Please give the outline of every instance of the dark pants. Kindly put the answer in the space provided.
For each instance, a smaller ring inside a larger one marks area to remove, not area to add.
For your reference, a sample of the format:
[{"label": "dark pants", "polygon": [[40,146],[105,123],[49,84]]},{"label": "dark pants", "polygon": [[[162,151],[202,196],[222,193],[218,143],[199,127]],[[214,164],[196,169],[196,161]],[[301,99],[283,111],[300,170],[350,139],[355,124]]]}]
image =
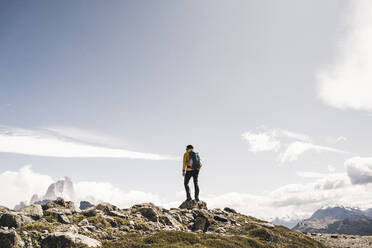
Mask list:
[{"label": "dark pants", "polygon": [[195,199],[197,199],[199,198],[199,194],[198,177],[199,172],[198,170],[194,170],[192,171],[186,171],[186,173],[184,179],[184,185],[186,190],[187,198],[187,199],[191,199],[190,190],[190,189],[188,185],[191,178],[191,177],[193,178],[195,194]]}]

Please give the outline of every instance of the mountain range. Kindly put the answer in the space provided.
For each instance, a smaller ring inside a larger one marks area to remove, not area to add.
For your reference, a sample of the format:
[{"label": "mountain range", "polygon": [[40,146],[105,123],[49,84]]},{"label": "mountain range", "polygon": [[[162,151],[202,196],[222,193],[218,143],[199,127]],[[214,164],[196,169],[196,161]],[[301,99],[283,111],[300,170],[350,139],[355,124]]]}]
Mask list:
[{"label": "mountain range", "polygon": [[353,208],[341,206],[337,206],[333,207],[325,207],[318,210],[309,218],[301,221],[292,229],[304,232],[317,233],[336,233],[340,234],[363,235],[372,235],[372,209],[362,210],[358,208]]}]

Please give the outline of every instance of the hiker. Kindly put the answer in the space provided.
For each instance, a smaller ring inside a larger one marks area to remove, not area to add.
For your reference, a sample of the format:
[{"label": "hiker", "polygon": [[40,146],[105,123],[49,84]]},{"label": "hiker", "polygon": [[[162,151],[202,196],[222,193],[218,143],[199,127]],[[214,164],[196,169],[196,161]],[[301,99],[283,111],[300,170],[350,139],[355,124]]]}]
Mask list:
[{"label": "hiker", "polygon": [[182,174],[184,177],[184,184],[186,191],[187,199],[185,200],[189,201],[191,200],[190,189],[188,185],[191,178],[192,177],[193,178],[195,195],[195,200],[199,202],[199,195],[198,176],[199,172],[202,165],[198,153],[197,153],[193,151],[193,146],[189,144],[186,148],[186,153],[184,154],[183,163]]}]

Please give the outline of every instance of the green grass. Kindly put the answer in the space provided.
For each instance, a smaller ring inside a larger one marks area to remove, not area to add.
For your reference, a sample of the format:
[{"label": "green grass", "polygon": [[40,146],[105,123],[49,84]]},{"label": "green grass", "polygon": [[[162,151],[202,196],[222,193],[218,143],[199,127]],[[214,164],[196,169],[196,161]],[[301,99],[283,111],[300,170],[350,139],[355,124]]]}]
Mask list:
[{"label": "green grass", "polygon": [[54,228],[53,224],[48,223],[50,222],[44,222],[36,221],[30,224],[25,225],[20,228],[20,232],[25,231],[36,231],[41,233],[42,231],[47,230],[49,233],[54,232]]},{"label": "green grass", "polygon": [[[162,231],[147,237],[136,234],[131,234],[125,235],[121,241],[103,241],[103,247],[108,248],[148,248],[146,247],[161,248],[165,247],[174,248],[195,248],[199,247],[212,248],[278,248],[306,248],[310,247],[325,248],[325,246],[296,232],[292,232],[288,229],[284,230],[273,231],[262,228],[255,228],[248,231],[243,230],[241,235],[237,235],[227,236],[215,234],[194,233],[171,231]],[[285,230],[286,234],[280,233]],[[288,230],[291,232],[287,234]]]}]

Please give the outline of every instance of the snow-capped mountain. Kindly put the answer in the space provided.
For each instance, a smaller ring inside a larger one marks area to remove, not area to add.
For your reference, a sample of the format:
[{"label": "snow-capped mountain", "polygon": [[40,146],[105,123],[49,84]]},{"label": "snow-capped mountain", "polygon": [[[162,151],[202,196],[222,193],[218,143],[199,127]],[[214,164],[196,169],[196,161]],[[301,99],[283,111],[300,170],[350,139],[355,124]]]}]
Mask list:
[{"label": "snow-capped mountain", "polygon": [[298,230],[303,232],[326,233],[338,233],[342,234],[363,235],[372,235],[372,209],[362,210],[358,208],[351,207],[337,206],[332,207],[325,207],[317,210],[311,217],[300,222],[292,229]]}]

